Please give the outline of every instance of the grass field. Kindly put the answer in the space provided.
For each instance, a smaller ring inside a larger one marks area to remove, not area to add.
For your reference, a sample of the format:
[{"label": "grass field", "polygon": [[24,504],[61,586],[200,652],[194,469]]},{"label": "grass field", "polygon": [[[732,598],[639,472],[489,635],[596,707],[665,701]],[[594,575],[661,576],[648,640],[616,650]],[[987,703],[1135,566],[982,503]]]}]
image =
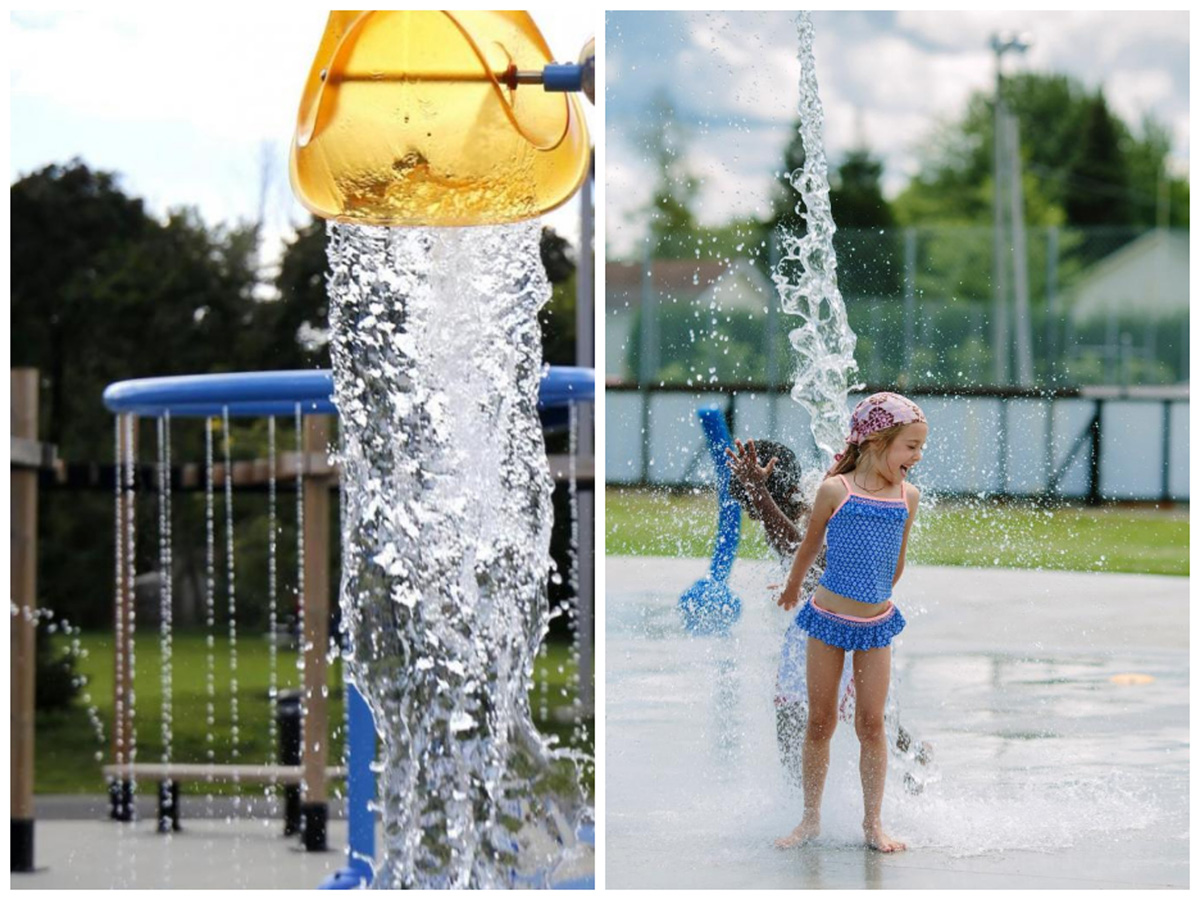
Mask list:
[{"label": "grass field", "polygon": [[[87,676],[90,704],[78,700],[73,708],[60,712],[37,712],[35,791],[39,793],[103,793],[106,789],[100,766],[111,761],[113,661],[111,633],[84,633],[79,640],[87,656],[78,660],[77,671]],[[207,651],[205,634],[184,632],[174,635],[172,654],[172,761],[205,762],[211,744],[216,762],[233,762],[229,651],[226,636],[214,641],[215,704],[213,728],[207,727]],[[262,635],[241,635],[237,643],[238,761],[262,765],[272,758],[269,646]],[[135,721],[138,762],[161,762],[163,679],[158,634],[138,634],[135,649]],[[542,734],[555,734],[562,743],[571,743],[573,724],[561,724],[554,715],[555,708],[571,705],[573,693],[569,683],[574,667],[567,645],[547,644],[545,654],[537,659],[531,705]],[[340,663],[329,666],[330,765],[340,764],[343,747],[343,686]],[[278,690],[297,688],[300,682],[296,652],[280,649],[276,663]],[[232,793],[238,790],[234,785],[215,784],[212,793]],[[243,792],[262,791],[262,786],[245,785]],[[197,785],[184,790],[198,793],[208,790]]]},{"label": "grass field", "polygon": [[[1179,575],[1189,575],[1189,518],[1186,505],[1170,511],[1114,506],[1095,508],[1065,506],[1049,507],[979,500],[967,503],[946,501],[919,512],[909,543],[908,560],[911,564],[1013,568],[1041,568],[1063,570]],[[716,501],[712,491],[676,492],[607,488],[605,495],[606,555],[711,556],[716,519]],[[765,559],[771,555],[758,524],[744,516],[740,556]]]}]

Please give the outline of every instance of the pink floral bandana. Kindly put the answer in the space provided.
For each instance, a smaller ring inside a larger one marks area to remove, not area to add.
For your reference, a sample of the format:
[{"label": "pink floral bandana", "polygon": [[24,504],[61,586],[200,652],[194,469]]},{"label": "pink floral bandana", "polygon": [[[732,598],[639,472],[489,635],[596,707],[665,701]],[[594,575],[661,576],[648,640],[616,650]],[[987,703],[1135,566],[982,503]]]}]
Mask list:
[{"label": "pink floral bandana", "polygon": [[859,403],[852,412],[850,433],[846,440],[850,444],[859,444],[874,432],[900,424],[923,423],[927,421],[921,409],[910,400],[898,394],[890,392],[881,392],[872,395]]}]

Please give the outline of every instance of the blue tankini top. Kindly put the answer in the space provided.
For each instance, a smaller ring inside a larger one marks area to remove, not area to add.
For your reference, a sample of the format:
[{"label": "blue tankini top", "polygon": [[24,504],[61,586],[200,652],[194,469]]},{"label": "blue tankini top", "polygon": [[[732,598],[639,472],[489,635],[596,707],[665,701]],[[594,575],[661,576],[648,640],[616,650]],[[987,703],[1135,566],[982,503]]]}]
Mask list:
[{"label": "blue tankini top", "polygon": [[826,535],[826,569],[819,583],[833,593],[865,603],[879,603],[889,599],[909,514],[904,483],[901,498],[879,499],[856,493],[844,475],[840,476],[849,493],[829,519]]}]

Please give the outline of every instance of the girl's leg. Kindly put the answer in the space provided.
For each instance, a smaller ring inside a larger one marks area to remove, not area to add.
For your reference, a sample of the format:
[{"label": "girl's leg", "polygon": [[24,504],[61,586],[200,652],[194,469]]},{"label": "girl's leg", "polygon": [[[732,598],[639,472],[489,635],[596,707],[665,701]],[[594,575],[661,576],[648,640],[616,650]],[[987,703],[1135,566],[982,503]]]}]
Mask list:
[{"label": "girl's leg", "polygon": [[817,836],[820,830],[820,807],[829,761],[829,746],[836,726],[839,688],[845,655],[844,649],[828,645],[814,638],[809,638],[807,648],[807,683],[809,700],[808,721],[803,744],[802,773],[804,800],[804,812],[802,822],[787,836],[777,841],[776,846],[783,848],[799,845]]},{"label": "girl's leg", "polygon": [[887,836],[882,829],[881,812],[886,775],[888,750],[884,724],[884,711],[890,677],[891,655],[890,646],[855,652],[853,662],[856,687],[855,728],[861,745],[860,768],[864,799],[864,833],[869,847],[888,853],[905,849],[905,845]]}]

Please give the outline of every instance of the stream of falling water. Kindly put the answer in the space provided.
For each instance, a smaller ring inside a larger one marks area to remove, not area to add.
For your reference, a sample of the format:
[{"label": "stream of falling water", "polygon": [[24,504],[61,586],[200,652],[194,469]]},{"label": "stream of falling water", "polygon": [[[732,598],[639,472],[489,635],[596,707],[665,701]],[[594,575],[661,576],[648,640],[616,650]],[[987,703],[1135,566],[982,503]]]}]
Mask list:
[{"label": "stream of falling water", "polygon": [[[847,429],[849,392],[863,387],[854,381],[858,369],[854,356],[856,341],[837,282],[837,262],[833,239],[836,229],[830,204],[827,165],[823,144],[823,110],[817,86],[813,26],[808,12],[799,13],[797,20],[801,69],[799,96],[800,131],[804,149],[803,167],[791,173],[789,179],[802,198],[797,210],[807,224],[803,236],[787,230],[780,230],[780,258],[772,274],[783,311],[799,318],[799,324],[788,333],[795,355],[791,396],[810,413],[813,438],[822,456],[822,467],[804,474],[806,495],[813,496],[836,452],[843,447]],[[931,762],[931,750],[901,725],[898,697],[900,686],[894,652],[891,680],[885,712],[885,726],[892,758],[899,763],[901,779],[909,792],[920,793],[926,782],[939,777]],[[845,693],[851,677],[849,655],[838,694]],[[852,709],[852,693],[845,708]]]},{"label": "stream of falling water", "polygon": [[546,632],[552,485],[536,406],[542,366],[537,312],[551,293],[539,256],[540,224],[531,223],[459,229],[393,229],[332,224],[328,252],[335,395],[342,427],[346,510],[343,540],[342,611],[348,634],[347,669],[373,711],[383,746],[377,769],[385,848],[374,883],[378,888],[547,886],[578,850],[575,831],[590,814],[572,755],[549,748],[533,726],[528,699],[536,650]]},{"label": "stream of falling water", "polygon": [[803,236],[783,229],[780,234],[780,258],[772,274],[784,312],[799,317],[799,324],[788,333],[796,358],[791,396],[811,414],[814,439],[827,467],[843,445],[848,415],[847,402],[848,392],[861,387],[852,380],[858,369],[854,356],[856,337],[849,324],[836,276],[837,262],[832,238],[836,230],[830,205],[827,163],[822,142],[823,110],[818,93],[813,48],[813,27],[808,13],[800,13],[797,23],[801,67],[799,112],[804,153],[803,167],[790,174],[790,181],[801,197],[801,214],[806,226]]}]

